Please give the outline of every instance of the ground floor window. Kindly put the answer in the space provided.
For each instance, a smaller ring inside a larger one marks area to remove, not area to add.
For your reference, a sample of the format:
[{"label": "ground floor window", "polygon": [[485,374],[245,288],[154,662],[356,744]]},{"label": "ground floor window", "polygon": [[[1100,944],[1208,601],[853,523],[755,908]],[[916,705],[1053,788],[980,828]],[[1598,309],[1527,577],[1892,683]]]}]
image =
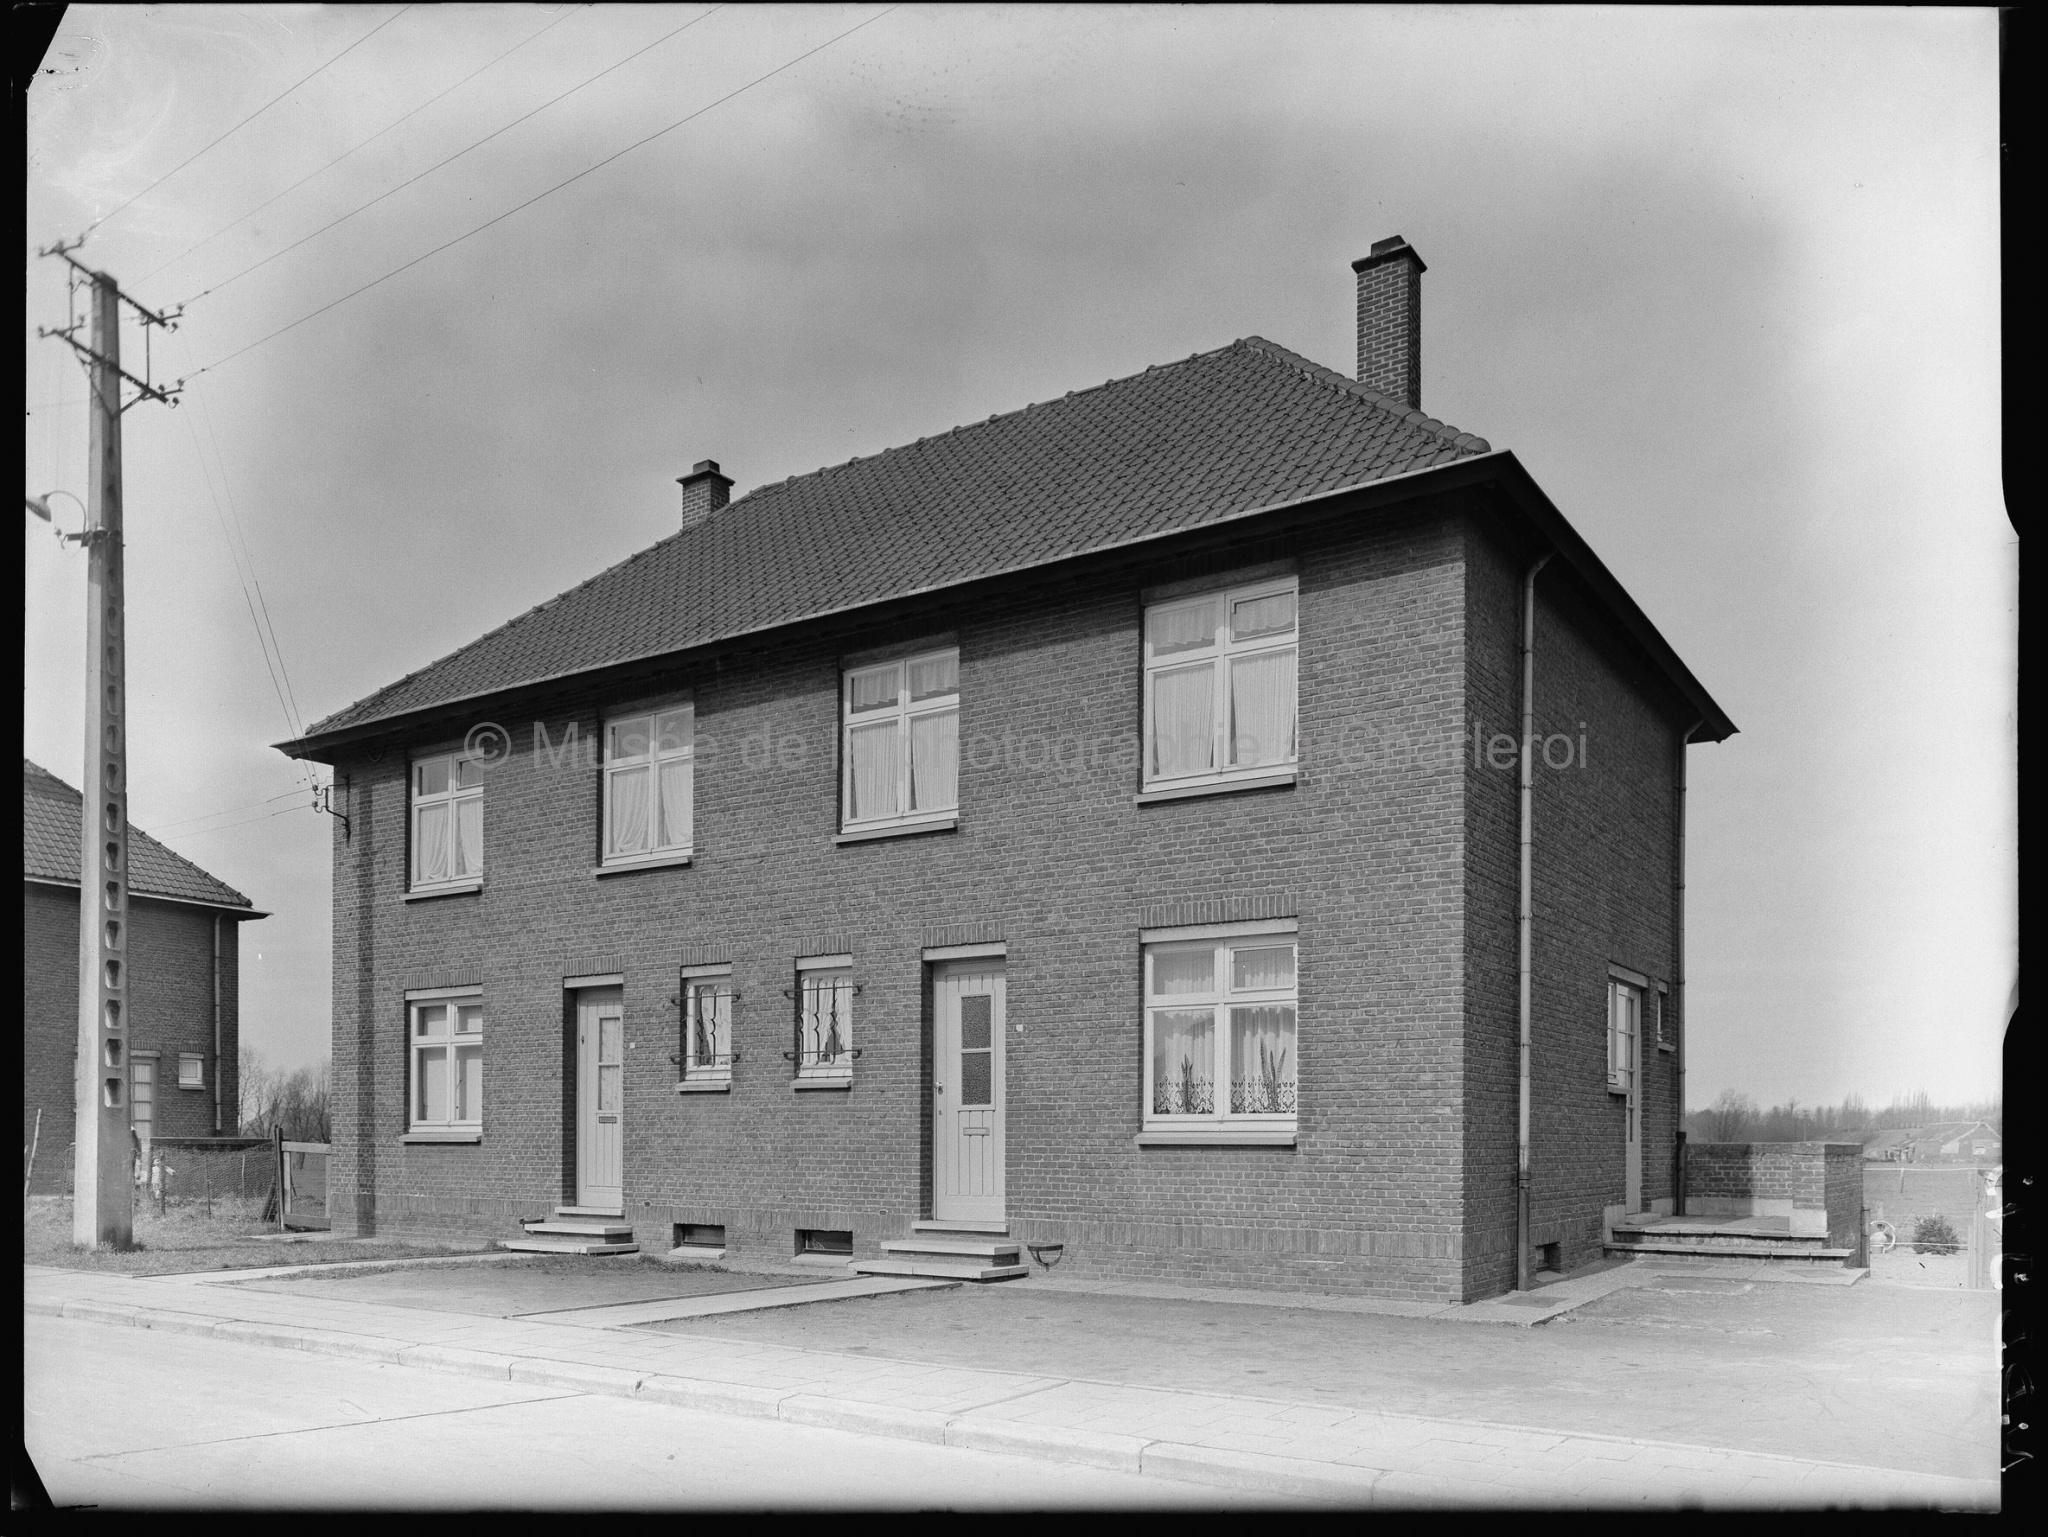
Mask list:
[{"label": "ground floor window", "polygon": [[799,961],[798,1011],[796,1056],[799,1079],[848,1081],[857,1052],[853,1044],[853,1003],[858,992],[851,966],[851,956],[825,959],[815,958]]},{"label": "ground floor window", "polygon": [[1144,951],[1145,1035],[1145,1122],[1148,1128],[1199,1127],[1230,1124],[1291,1128],[1297,1115],[1297,946],[1291,934],[1264,934],[1152,943]]},{"label": "ground floor window", "polygon": [[480,1127],[483,1095],[483,1004],[480,997],[419,999],[409,1002],[410,1126],[413,1131]]},{"label": "ground floor window", "polygon": [[734,997],[730,967],[686,972],[683,979],[684,1037],[680,1061],[683,1087],[722,1087],[730,1084],[734,1056],[732,1045],[732,1013]]}]

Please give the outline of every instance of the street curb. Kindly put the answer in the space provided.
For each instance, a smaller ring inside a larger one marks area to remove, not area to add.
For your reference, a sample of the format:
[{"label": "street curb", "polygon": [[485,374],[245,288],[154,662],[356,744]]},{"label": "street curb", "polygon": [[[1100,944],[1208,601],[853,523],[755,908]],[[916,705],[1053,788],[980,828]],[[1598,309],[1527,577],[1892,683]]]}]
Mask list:
[{"label": "street curb", "polygon": [[81,1301],[75,1301],[62,1305],[60,1315],[65,1318],[127,1326],[133,1326],[136,1316],[144,1310],[131,1305]]},{"label": "street curb", "polygon": [[628,1369],[581,1363],[556,1362],[532,1358],[514,1358],[510,1364],[509,1381],[574,1390],[620,1397],[635,1397],[647,1374]]},{"label": "street curb", "polygon": [[952,1417],[935,1411],[910,1409],[889,1405],[847,1401],[806,1394],[790,1394],[778,1404],[778,1418],[786,1422],[940,1444],[944,1444]]},{"label": "street curb", "polygon": [[946,1426],[944,1440],[949,1446],[1086,1465],[1107,1470],[1135,1474],[1142,1473],[1141,1454],[1150,1443],[1139,1437],[1018,1422],[955,1419]]},{"label": "street curb", "polygon": [[740,1384],[723,1383],[656,1374],[644,1378],[634,1396],[682,1408],[756,1418],[778,1418],[780,1401],[791,1394],[785,1391]]},{"label": "street curb", "polygon": [[406,1347],[397,1354],[397,1364],[411,1366],[426,1366],[459,1374],[510,1381],[512,1367],[522,1359],[498,1353],[451,1346],[424,1344]]}]

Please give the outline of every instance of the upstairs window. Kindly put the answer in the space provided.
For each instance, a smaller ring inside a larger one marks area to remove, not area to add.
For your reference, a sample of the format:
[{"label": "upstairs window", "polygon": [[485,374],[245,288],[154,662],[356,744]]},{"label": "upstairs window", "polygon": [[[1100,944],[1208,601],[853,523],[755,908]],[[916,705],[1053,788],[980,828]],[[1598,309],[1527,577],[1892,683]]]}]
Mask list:
[{"label": "upstairs window", "polygon": [[1193,1129],[1230,1124],[1291,1129],[1297,1112],[1297,944],[1289,934],[1153,944],[1145,947],[1145,1120],[1148,1127]]},{"label": "upstairs window", "polygon": [[804,965],[799,973],[796,1062],[798,1080],[838,1084],[850,1082],[855,1056],[852,1032],[854,999],[858,992],[848,958],[847,963],[822,966]]},{"label": "upstairs window", "polygon": [[604,741],[604,864],[611,865],[674,859],[692,852],[694,719],[691,705],[675,708],[612,718],[606,722]]},{"label": "upstairs window", "polygon": [[479,882],[482,872],[483,762],[457,753],[416,759],[412,766],[412,886],[416,889],[444,885],[464,885]]},{"label": "upstairs window", "polygon": [[1297,763],[1297,583],[1287,577],[1147,607],[1144,628],[1144,782],[1147,789],[1265,777]]},{"label": "upstairs window", "polygon": [[1642,986],[1615,978],[1610,978],[1608,1001],[1608,1022],[1607,1087],[1612,1093],[1631,1094],[1635,1090],[1639,1046],[1642,1030],[1644,991]]},{"label": "upstairs window", "polygon": [[843,676],[842,731],[842,826],[847,831],[947,820],[958,807],[959,707],[958,651],[945,648],[881,664],[847,669]]}]

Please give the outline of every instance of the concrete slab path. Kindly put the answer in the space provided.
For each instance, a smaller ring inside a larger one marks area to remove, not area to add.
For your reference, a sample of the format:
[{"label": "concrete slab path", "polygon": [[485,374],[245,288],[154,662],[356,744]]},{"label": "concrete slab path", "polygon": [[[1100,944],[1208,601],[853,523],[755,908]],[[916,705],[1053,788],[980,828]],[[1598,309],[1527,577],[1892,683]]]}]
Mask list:
[{"label": "concrete slab path", "polygon": [[1997,1482],[1808,1460],[1753,1452],[1250,1397],[855,1355],[742,1340],[453,1313],[316,1295],[302,1287],[237,1287],[227,1273],[197,1281],[25,1268],[25,1309],[31,1314],[232,1340],[499,1380],[1035,1457],[1355,1507],[1756,1508],[1862,1507],[1996,1510]]}]

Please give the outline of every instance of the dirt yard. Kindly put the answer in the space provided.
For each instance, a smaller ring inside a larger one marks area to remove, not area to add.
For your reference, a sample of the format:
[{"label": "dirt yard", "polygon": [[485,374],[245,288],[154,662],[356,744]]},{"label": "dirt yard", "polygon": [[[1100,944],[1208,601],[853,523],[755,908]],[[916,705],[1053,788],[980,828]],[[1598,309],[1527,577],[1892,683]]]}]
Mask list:
[{"label": "dirt yard", "polygon": [[330,1264],[484,1251],[491,1245],[479,1239],[441,1244],[391,1240],[335,1241],[303,1235],[278,1236],[274,1224],[260,1221],[261,1202],[217,1199],[209,1216],[201,1203],[172,1204],[163,1215],[138,1202],[133,1229],[137,1247],[127,1251],[82,1250],[72,1245],[72,1205],[70,1196],[34,1197],[24,1218],[24,1264],[145,1275],[289,1265]]}]

